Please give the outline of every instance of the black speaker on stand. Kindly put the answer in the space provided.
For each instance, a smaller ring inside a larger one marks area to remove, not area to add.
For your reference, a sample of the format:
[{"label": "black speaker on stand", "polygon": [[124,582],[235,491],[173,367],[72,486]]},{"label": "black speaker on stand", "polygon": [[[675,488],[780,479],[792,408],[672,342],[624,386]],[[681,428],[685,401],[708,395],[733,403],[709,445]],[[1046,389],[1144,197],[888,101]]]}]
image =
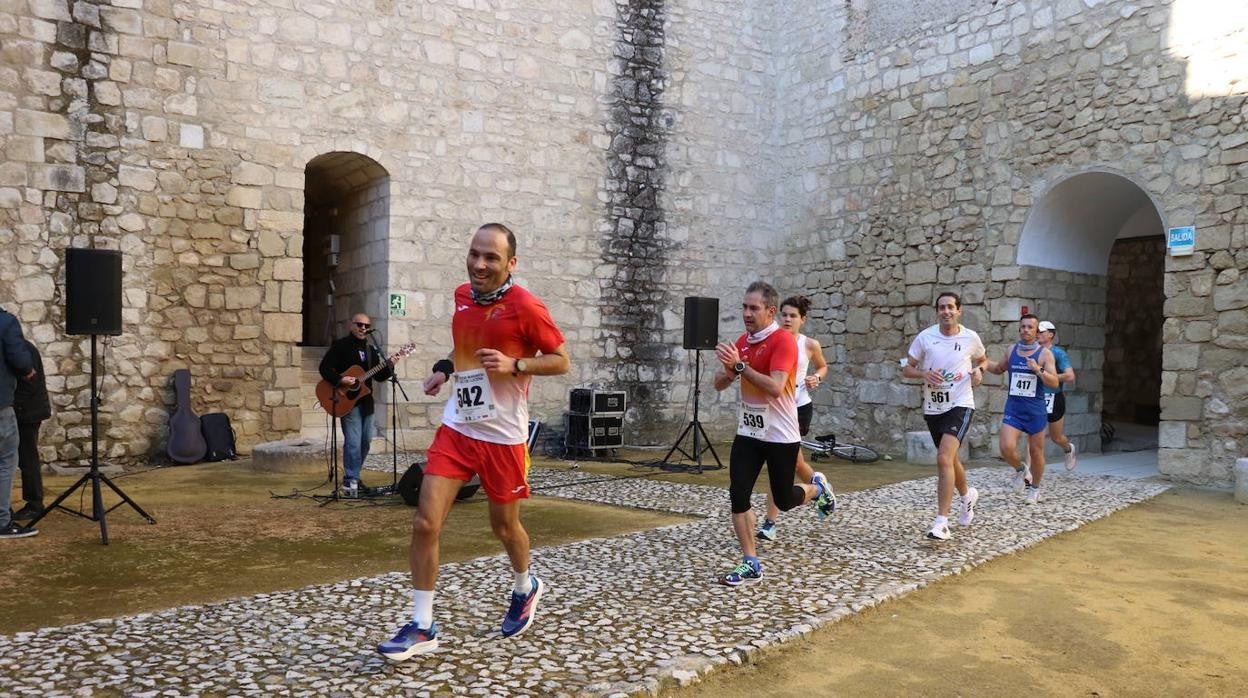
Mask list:
[{"label": "black speaker on stand", "polygon": [[[683,348],[695,351],[695,359],[693,416],[659,465],[670,470],[680,469],[700,473],[704,470],[703,455],[707,450],[715,460],[715,470],[724,467],[699,419],[700,385],[700,351],[715,349],[718,336],[718,299],[692,296],[684,299],[685,308]],[[693,464],[671,462],[672,456],[678,451]],[[687,437],[691,437],[692,443],[691,451],[686,451],[682,445]]]},{"label": "black speaker on stand", "polygon": [[[91,459],[89,471],[64,492],[27,525],[32,526],[57,507],[70,514],[99,522],[103,545],[109,544],[105,514],[126,503],[153,525],[156,521],[99,470],[98,447],[98,418],[99,394],[97,388],[97,335],[121,335],[121,298],[122,260],[120,251],[95,249],[67,248],[65,258],[66,334],[71,335],[91,335],[91,351],[90,405],[91,411]],[[89,480],[92,488],[92,515],[61,506],[62,502],[80,487],[84,487]],[[105,510],[103,504],[101,484],[110,488],[123,501]]]}]

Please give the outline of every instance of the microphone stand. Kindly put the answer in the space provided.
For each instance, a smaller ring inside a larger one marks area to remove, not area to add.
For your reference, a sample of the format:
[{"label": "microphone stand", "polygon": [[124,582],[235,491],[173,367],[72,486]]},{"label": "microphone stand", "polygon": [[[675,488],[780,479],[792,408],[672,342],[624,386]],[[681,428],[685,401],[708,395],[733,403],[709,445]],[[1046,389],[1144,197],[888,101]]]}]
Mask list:
[{"label": "microphone stand", "polygon": [[[401,393],[405,402],[411,402],[397,375],[396,367],[392,366],[389,381],[391,385],[391,401],[389,410],[391,419],[391,431],[390,448],[392,455],[392,483],[389,491],[385,494],[391,494],[398,491],[397,486],[398,481],[397,474],[397,433],[398,429],[397,408],[398,402],[397,395]],[[379,345],[375,333],[369,335],[373,340],[373,347],[384,361],[386,355]]]},{"label": "microphone stand", "polygon": [[332,490],[328,496],[320,496],[321,501],[319,506],[323,507],[330,503],[339,501],[338,439],[339,419],[336,414],[339,397],[338,387],[336,385],[331,393],[330,430],[330,461],[328,477],[332,482]]}]

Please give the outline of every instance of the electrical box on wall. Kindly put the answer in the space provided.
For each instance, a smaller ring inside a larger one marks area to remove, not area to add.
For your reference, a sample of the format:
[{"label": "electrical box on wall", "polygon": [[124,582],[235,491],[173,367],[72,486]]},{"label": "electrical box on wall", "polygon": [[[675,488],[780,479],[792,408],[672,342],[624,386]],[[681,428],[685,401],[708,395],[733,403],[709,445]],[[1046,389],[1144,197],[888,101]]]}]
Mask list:
[{"label": "electrical box on wall", "polygon": [[323,240],[323,250],[324,254],[335,257],[340,253],[340,235],[334,234],[330,234]]}]

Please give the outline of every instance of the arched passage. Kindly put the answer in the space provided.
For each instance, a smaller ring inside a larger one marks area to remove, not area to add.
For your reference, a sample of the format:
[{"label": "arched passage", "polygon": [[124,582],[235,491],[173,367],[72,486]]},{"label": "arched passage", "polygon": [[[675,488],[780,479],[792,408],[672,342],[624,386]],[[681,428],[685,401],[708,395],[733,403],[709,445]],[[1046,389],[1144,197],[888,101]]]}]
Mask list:
[{"label": "arched passage", "polygon": [[[1085,449],[1134,450],[1156,448],[1160,395],[1164,293],[1164,222],[1156,204],[1144,189],[1125,176],[1097,170],[1075,175],[1058,182],[1041,198],[1026,218],[1018,246],[1018,263],[1024,270],[1023,279],[1032,279],[1036,313],[1058,325],[1058,343],[1068,350],[1079,379],[1068,394],[1067,434],[1079,436]],[[1038,270],[1057,270],[1055,275]]]},{"label": "arched passage", "polygon": [[1105,275],[1108,269],[1111,250],[1118,239],[1162,235],[1162,222],[1156,207],[1146,192],[1126,177],[1106,172],[1090,172],[1069,177],[1050,189],[1028,215],[1019,244],[1018,264],[1082,273]]},{"label": "arched passage", "polygon": [[329,152],[313,158],[305,167],[303,345],[324,346],[346,332],[345,324],[353,312],[361,311],[380,316],[386,307],[388,243],[390,224],[390,195],[389,174],[379,163],[362,154],[350,152]]}]

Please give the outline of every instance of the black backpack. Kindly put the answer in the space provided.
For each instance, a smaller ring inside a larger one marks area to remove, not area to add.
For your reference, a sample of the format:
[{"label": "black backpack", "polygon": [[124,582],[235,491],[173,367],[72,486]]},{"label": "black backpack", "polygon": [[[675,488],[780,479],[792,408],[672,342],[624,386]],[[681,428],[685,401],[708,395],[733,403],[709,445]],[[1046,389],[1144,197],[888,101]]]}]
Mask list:
[{"label": "black backpack", "polygon": [[200,418],[202,431],[207,447],[207,451],[204,460],[208,462],[237,459],[235,433],[226,414],[217,412],[205,414]]}]

